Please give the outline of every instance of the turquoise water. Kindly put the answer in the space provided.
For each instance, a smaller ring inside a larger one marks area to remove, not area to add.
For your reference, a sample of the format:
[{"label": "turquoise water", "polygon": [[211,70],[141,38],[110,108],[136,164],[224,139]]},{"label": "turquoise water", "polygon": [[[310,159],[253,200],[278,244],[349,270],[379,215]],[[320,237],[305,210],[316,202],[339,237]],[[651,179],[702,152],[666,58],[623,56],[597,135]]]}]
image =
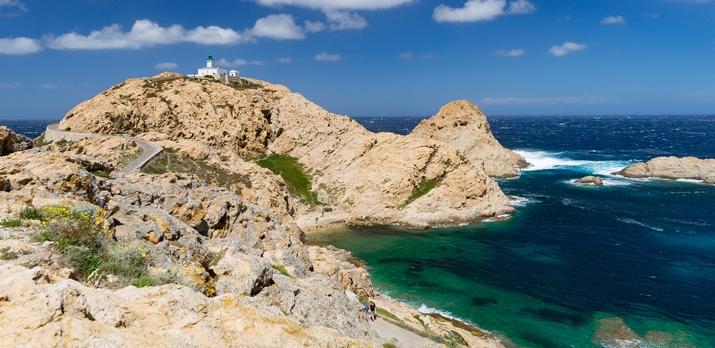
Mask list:
[{"label": "turquoise water", "polygon": [[[389,227],[371,227],[332,231],[309,237],[315,242],[332,244],[351,251],[366,262],[378,289],[426,310],[439,310],[503,335],[522,347],[604,347],[603,334],[597,333],[604,318],[621,318],[638,337],[661,335],[660,347],[714,347],[715,338],[715,186],[698,183],[658,180],[630,180],[609,175],[611,171],[627,165],[630,161],[667,153],[715,157],[712,140],[715,130],[713,119],[647,119],[509,118],[492,121],[495,134],[507,146],[519,149],[535,166],[517,179],[501,181],[500,186],[520,204],[517,211],[508,221],[479,223],[467,226],[418,231]],[[607,178],[605,187],[586,187],[573,184],[572,180],[594,172]],[[405,129],[414,121],[395,123]],[[373,120],[372,127],[385,124]]]}]

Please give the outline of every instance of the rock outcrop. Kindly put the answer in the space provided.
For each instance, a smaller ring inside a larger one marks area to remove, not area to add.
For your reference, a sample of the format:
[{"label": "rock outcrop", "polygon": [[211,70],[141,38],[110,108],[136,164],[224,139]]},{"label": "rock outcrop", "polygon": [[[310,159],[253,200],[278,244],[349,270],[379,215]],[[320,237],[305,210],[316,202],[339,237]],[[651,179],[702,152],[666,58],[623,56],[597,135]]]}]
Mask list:
[{"label": "rock outcrop", "polygon": [[26,150],[32,148],[33,145],[32,140],[21,134],[16,133],[4,126],[0,126],[0,156],[7,155],[14,152]]},{"label": "rock outcrop", "polygon": [[602,178],[598,176],[586,176],[576,180],[576,183],[588,185],[601,186],[605,185],[604,184],[603,178]]},{"label": "rock outcrop", "polygon": [[622,175],[626,177],[635,178],[645,178],[686,179],[701,180],[706,183],[715,184],[715,159],[701,159],[694,157],[658,157],[645,162],[637,162],[614,174]]},{"label": "rock outcrop", "polygon": [[[61,122],[59,129],[94,133],[139,135],[184,145],[191,143],[191,154],[213,163],[222,162],[234,170],[258,171],[252,160],[274,153],[295,157],[312,177],[312,188],[321,204],[310,204],[294,199],[280,203],[281,192],[256,192],[255,197],[271,197],[272,209],[283,209],[304,228],[331,223],[397,223],[422,227],[433,225],[467,222],[512,211],[508,199],[481,166],[463,157],[476,152],[490,163],[488,168],[502,168],[492,173],[512,173],[523,159],[501,147],[491,135],[485,118],[477,119],[474,112],[466,114],[475,119],[465,134],[474,138],[471,147],[457,148],[427,134],[405,136],[383,133],[373,134],[349,118],[332,114],[284,87],[256,80],[244,80],[234,85],[167,75],[153,78],[128,80],[73,108]],[[454,107],[447,106],[444,113],[449,116]],[[418,188],[428,186],[428,192],[419,192]]]},{"label": "rock outcrop", "polygon": [[527,167],[528,163],[522,156],[502,146],[493,135],[489,124],[485,116],[477,106],[466,100],[460,100],[449,103],[441,108],[435,116],[421,121],[412,132],[411,136],[437,140],[450,144],[476,166],[484,168],[489,176],[501,178],[518,176],[518,169]]}]

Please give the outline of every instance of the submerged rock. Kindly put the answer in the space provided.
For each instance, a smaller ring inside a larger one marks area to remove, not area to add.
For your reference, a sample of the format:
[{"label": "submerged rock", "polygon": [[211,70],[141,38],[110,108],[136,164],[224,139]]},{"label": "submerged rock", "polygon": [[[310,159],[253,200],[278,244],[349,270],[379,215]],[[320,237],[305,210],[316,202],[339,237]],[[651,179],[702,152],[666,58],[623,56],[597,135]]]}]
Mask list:
[{"label": "submerged rock", "polygon": [[626,177],[635,178],[647,178],[652,177],[670,179],[684,179],[701,180],[706,183],[711,184],[715,184],[715,159],[701,159],[694,157],[657,157],[645,162],[637,162],[614,174],[622,175]]}]

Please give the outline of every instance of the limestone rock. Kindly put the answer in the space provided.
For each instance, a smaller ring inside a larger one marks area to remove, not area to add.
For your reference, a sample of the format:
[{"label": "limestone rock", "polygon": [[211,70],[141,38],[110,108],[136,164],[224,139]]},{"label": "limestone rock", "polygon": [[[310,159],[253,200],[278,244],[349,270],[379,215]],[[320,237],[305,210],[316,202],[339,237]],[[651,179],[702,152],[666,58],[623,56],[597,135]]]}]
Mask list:
[{"label": "limestone rock", "polygon": [[645,178],[652,177],[670,179],[685,179],[702,180],[706,183],[715,184],[715,159],[701,159],[694,157],[658,157],[645,162],[637,162],[614,174],[621,175],[632,178]]},{"label": "limestone rock", "polygon": [[14,132],[9,128],[4,126],[0,126],[0,156],[7,155],[11,153],[26,150],[32,148],[33,146],[32,140],[23,135]]},{"label": "limestone rock", "polygon": [[437,140],[450,144],[459,151],[476,166],[483,166],[489,176],[494,177],[513,177],[518,175],[518,170],[528,166],[526,160],[520,155],[503,147],[492,134],[489,124],[485,116],[477,106],[466,100],[460,100],[449,103],[441,108],[435,116],[421,121],[412,132],[411,136]]},{"label": "limestone rock", "polygon": [[604,184],[603,178],[602,178],[598,176],[586,176],[576,180],[577,183],[582,184],[598,186],[603,186]]}]

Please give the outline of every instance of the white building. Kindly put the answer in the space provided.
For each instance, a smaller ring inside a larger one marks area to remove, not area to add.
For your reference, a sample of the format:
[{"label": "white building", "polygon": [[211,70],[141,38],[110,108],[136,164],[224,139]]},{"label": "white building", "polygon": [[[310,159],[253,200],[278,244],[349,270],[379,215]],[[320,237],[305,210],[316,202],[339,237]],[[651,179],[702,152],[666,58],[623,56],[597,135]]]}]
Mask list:
[{"label": "white building", "polygon": [[[226,70],[214,66],[213,57],[209,55],[206,61],[206,67],[199,68],[196,76],[199,77],[211,76],[218,81],[225,83],[229,82],[228,74]],[[235,73],[238,74],[238,72]]]}]

